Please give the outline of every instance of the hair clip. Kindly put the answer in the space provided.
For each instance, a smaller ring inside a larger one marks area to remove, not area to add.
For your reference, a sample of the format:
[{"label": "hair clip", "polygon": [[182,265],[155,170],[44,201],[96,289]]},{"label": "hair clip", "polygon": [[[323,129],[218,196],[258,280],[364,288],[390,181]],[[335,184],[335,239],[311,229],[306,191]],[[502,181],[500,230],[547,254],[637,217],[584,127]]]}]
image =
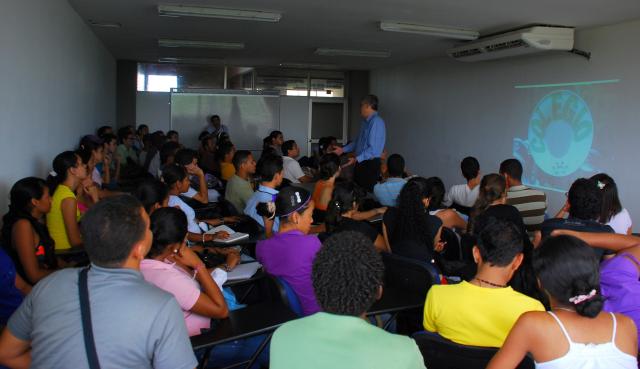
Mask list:
[{"label": "hair clip", "polygon": [[271,220],[275,218],[276,210],[276,206],[274,202],[267,202],[267,208],[269,213],[272,214],[268,219]]},{"label": "hair clip", "polygon": [[603,190],[604,189],[606,185],[605,183],[598,180],[597,183],[597,187],[601,190]]},{"label": "hair clip", "polygon": [[53,176],[51,177],[56,177],[57,175],[57,173],[53,170],[49,172],[49,175]]},{"label": "hair clip", "polygon": [[569,298],[569,302],[574,303],[572,304],[577,305],[583,302],[591,299],[596,296],[596,290],[592,289],[589,294],[583,295],[579,295]]}]

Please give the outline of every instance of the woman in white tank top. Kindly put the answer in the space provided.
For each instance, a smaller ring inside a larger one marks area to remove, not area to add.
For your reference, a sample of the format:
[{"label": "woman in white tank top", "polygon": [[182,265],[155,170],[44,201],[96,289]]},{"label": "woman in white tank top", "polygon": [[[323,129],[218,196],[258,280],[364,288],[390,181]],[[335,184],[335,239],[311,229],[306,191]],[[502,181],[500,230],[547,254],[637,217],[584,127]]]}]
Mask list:
[{"label": "woman in white tank top", "polygon": [[602,312],[604,298],[598,293],[599,287],[598,260],[588,245],[579,239],[569,236],[548,237],[534,252],[534,268],[544,292],[548,295],[552,311],[548,312],[530,312],[523,314],[515,324],[503,346],[488,365],[487,369],[499,369],[516,368],[527,354],[532,356],[538,369],[637,369],[637,333],[634,322],[624,315]]}]

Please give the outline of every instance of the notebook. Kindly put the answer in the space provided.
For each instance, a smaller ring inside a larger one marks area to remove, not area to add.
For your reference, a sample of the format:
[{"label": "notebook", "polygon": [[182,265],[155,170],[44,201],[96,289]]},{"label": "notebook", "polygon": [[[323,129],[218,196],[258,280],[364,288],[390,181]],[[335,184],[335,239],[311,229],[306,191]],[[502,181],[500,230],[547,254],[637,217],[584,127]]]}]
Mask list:
[{"label": "notebook", "polygon": [[249,237],[249,234],[240,232],[236,232],[229,227],[225,225],[221,225],[207,231],[206,234],[211,234],[223,231],[229,233],[229,238],[225,239],[216,239],[215,242],[226,243],[231,243]]},{"label": "notebook", "polygon": [[251,278],[262,266],[259,262],[251,262],[253,263],[238,264],[234,269],[227,273],[227,281],[231,281],[247,279]]}]

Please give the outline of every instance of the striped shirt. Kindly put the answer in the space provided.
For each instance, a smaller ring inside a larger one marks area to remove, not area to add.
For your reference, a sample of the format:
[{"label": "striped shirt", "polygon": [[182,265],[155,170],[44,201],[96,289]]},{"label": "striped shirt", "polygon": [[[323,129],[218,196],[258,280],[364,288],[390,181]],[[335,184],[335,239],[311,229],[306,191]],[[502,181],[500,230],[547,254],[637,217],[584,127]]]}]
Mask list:
[{"label": "striped shirt", "polygon": [[530,233],[534,231],[539,230],[541,225],[545,218],[545,214],[547,207],[547,202],[546,195],[544,192],[521,185],[510,187],[507,193],[507,204],[516,207],[520,213],[522,217],[527,230]]}]

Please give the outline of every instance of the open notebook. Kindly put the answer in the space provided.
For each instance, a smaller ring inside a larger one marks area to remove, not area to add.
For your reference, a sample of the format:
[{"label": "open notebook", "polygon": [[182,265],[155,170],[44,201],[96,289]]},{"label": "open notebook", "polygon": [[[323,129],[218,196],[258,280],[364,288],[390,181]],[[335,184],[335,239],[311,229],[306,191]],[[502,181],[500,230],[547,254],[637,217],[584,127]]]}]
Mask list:
[{"label": "open notebook", "polygon": [[225,225],[221,225],[211,229],[206,232],[207,234],[211,234],[223,231],[227,232],[229,234],[229,238],[223,240],[221,239],[216,239],[215,242],[227,243],[231,243],[249,237],[249,234],[240,232],[236,232],[229,227]]}]

